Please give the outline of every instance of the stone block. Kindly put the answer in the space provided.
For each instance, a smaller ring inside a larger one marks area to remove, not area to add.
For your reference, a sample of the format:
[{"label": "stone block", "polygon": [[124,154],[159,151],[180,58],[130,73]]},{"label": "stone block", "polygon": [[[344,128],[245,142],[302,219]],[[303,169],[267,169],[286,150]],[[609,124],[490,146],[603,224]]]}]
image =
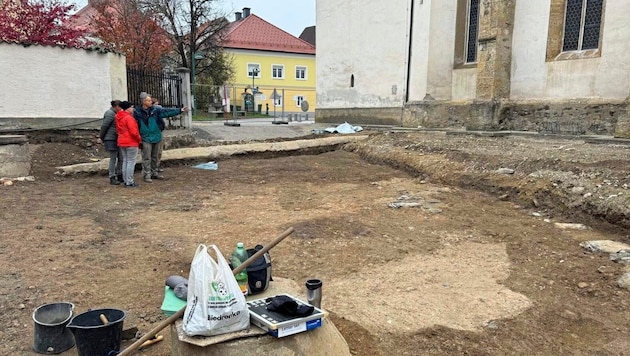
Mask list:
[{"label": "stone block", "polygon": [[4,177],[11,178],[28,176],[30,174],[31,164],[31,160],[28,143],[25,136],[17,135],[7,135],[3,136],[0,136],[0,177]]},{"label": "stone block", "polygon": [[630,138],[630,104],[628,104],[626,109],[624,115],[619,118],[615,127],[614,137],[619,138]]},{"label": "stone block", "polygon": [[[322,321],[322,326],[316,329],[280,338],[276,338],[267,334],[261,329],[253,325],[246,331],[209,337],[188,337],[183,333],[182,320],[179,320],[170,327],[171,335],[171,356],[231,356],[276,355],[281,356],[322,355],[349,356],[350,352],[347,343],[341,334],[330,320],[326,318]],[[306,300],[306,293],[305,288],[300,288],[294,281],[274,276],[274,281],[270,283],[269,289],[261,294],[248,296],[248,300],[263,298],[280,294],[288,294],[302,300]]]}]

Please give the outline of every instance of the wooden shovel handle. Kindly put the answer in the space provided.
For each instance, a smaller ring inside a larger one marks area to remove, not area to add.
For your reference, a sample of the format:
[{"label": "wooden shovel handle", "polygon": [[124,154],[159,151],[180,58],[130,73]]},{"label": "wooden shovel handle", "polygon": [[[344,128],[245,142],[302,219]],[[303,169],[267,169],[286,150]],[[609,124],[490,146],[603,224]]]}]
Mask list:
[{"label": "wooden shovel handle", "polygon": [[141,344],[138,348],[139,349],[152,345],[163,340],[164,336],[162,335],[158,335],[153,338],[148,340]]},{"label": "wooden shovel handle", "polygon": [[99,317],[102,323],[105,325],[109,324],[109,322],[107,318],[104,314],[100,314]]},{"label": "wooden shovel handle", "polygon": [[[161,322],[141,338],[118,354],[118,356],[126,356],[137,350],[143,343],[153,338],[157,333],[183,316],[186,308],[185,306],[177,312]],[[257,259],[280,242],[285,238],[294,232],[294,228],[290,227],[270,243],[257,252],[232,271],[234,275],[238,274],[254,261]]]}]

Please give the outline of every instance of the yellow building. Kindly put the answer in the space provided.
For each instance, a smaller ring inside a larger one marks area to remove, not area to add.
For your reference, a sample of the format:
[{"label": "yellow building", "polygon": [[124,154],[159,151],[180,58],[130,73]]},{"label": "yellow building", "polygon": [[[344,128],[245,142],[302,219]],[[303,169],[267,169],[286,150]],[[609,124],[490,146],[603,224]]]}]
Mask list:
[{"label": "yellow building", "polygon": [[250,8],[244,8],[242,12],[237,12],[235,21],[230,25],[222,45],[226,52],[231,55],[235,74],[231,102],[242,110],[253,110],[272,115],[296,113],[302,113],[304,108],[313,118],[316,101],[316,69],[315,46],[282,30],[250,12]]}]

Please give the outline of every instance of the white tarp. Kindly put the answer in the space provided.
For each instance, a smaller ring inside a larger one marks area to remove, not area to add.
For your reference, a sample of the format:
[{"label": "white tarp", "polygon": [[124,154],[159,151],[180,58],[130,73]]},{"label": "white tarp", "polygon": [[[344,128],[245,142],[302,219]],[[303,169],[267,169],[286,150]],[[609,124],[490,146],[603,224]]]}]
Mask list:
[{"label": "white tarp", "polygon": [[333,133],[350,134],[359,132],[363,130],[363,128],[359,126],[353,126],[346,122],[345,123],[340,125],[336,127],[330,127],[323,130],[329,133]]}]

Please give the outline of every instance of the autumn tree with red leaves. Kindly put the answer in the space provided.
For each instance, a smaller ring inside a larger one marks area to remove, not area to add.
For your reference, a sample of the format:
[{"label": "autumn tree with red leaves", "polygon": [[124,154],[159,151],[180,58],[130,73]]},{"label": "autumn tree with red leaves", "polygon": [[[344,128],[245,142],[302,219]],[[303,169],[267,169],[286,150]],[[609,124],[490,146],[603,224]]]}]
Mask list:
[{"label": "autumn tree with red leaves", "polygon": [[173,49],[170,39],[163,28],[158,25],[161,20],[159,16],[148,11],[140,8],[137,0],[119,0],[105,1],[94,2],[93,6],[97,13],[93,19],[94,35],[114,49],[126,55],[127,67],[146,70],[157,70],[162,68],[161,60]]},{"label": "autumn tree with red leaves", "polygon": [[75,47],[87,47],[94,44],[85,38],[86,31],[67,26],[66,22],[70,15],[69,13],[74,9],[74,5],[67,5],[57,0],[52,0],[45,2],[33,0],[6,0],[0,2],[0,41],[17,42],[23,44],[56,45],[61,45]]}]

